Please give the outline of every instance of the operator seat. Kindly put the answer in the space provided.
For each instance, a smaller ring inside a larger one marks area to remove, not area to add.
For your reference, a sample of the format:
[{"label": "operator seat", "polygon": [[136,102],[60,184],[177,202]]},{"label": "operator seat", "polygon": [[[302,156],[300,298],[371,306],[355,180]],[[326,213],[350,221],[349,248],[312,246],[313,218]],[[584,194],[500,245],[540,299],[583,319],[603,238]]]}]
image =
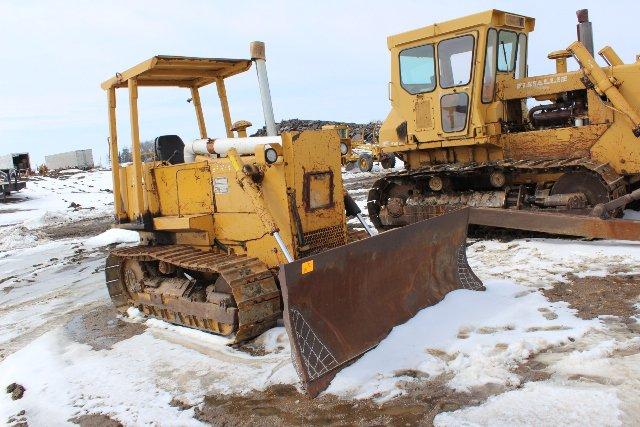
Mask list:
[{"label": "operator seat", "polygon": [[164,135],[156,138],[154,142],[156,159],[161,161],[165,161],[171,164],[179,164],[184,163],[184,144],[181,138],[177,135]]}]

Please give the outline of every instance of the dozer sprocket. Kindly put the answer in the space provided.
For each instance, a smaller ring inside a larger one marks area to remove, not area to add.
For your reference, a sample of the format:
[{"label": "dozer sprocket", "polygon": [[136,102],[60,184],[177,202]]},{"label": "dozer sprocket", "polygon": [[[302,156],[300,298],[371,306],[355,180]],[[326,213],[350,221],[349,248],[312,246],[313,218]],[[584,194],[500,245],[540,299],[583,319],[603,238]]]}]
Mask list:
[{"label": "dozer sprocket", "polygon": [[[575,158],[524,160],[502,160],[484,163],[431,165],[416,169],[396,172],[388,174],[374,183],[368,194],[368,202],[367,206],[370,219],[377,229],[388,229],[398,225],[384,224],[380,217],[381,209],[388,199],[390,190],[396,185],[416,185],[421,182],[425,183],[432,177],[436,176],[441,178],[486,179],[493,171],[500,171],[506,175],[513,174],[528,174],[532,177],[530,182],[535,182],[534,176],[543,174],[548,175],[554,174],[581,173],[592,175],[604,192],[603,199],[597,202],[606,202],[617,198],[627,193],[627,186],[624,177],[620,175],[609,165],[590,158],[581,157]],[[421,207],[415,214],[410,223],[438,216],[455,209],[459,209],[462,205],[456,203],[456,191],[451,193],[452,204],[439,204]],[[522,209],[522,206],[514,205],[505,206],[514,209]],[[511,199],[507,198],[507,204]],[[517,194],[513,197],[517,199]]]},{"label": "dozer sprocket", "polygon": [[[173,323],[223,335],[235,334],[234,342],[241,342],[252,338],[274,326],[281,313],[281,298],[274,276],[264,263],[258,259],[241,255],[229,254],[216,249],[206,252],[189,246],[173,245],[156,246],[136,246],[112,251],[107,260],[105,274],[110,297],[120,312],[125,312],[131,306],[135,306],[147,315]],[[205,287],[189,276],[200,273],[216,278],[212,283]],[[157,269],[161,262],[163,271],[181,271],[189,275],[180,277],[160,274]],[[146,270],[138,265],[151,265]]]}]

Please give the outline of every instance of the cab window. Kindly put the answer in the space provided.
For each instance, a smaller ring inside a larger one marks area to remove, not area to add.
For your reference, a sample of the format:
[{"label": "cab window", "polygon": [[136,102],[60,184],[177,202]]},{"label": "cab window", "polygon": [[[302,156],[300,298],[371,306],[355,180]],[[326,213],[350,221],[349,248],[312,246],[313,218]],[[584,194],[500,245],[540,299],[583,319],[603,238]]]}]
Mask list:
[{"label": "cab window", "polygon": [[453,93],[442,96],[441,101],[441,124],[444,132],[456,132],[465,130],[468,113],[469,96],[463,92],[459,93]]},{"label": "cab window", "polygon": [[515,32],[503,30],[500,30],[498,34],[498,58],[497,67],[499,72],[512,72],[514,69],[516,56],[517,36]]},{"label": "cab window", "polygon": [[485,64],[483,77],[482,96],[482,102],[485,103],[492,102],[494,97],[496,78],[496,59],[497,31],[494,29],[489,29],[487,36],[487,42],[485,58]]},{"label": "cab window", "polygon": [[517,53],[516,64],[516,73],[515,78],[522,78],[527,77],[527,66],[526,62],[527,54],[527,37],[524,33],[520,33],[518,39]]},{"label": "cab window", "polygon": [[438,60],[440,84],[441,88],[447,88],[466,85],[470,82],[473,56],[474,42],[474,37],[471,35],[467,35],[441,41],[438,45]]},{"label": "cab window", "polygon": [[435,75],[434,46],[430,44],[402,50],[399,55],[400,65],[401,85],[408,93],[415,94],[433,91],[436,85]]}]

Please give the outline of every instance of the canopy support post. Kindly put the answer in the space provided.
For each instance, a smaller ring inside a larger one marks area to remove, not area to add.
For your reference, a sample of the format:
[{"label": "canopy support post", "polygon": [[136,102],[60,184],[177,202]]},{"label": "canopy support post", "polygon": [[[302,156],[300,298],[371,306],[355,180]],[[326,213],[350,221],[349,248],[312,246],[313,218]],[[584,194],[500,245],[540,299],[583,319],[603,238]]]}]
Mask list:
[{"label": "canopy support post", "polygon": [[132,146],[132,154],[134,170],[134,192],[135,190],[133,212],[138,222],[143,223],[142,216],[144,208],[144,200],[142,174],[142,167],[139,128],[138,107],[138,87],[136,79],[132,78],[128,80],[130,111],[131,134]]},{"label": "canopy support post", "polygon": [[234,138],[233,132],[231,129],[232,126],[228,102],[226,92],[224,81],[222,78],[217,78],[216,83],[218,94],[220,100],[225,126],[226,134],[228,138]]},{"label": "canopy support post", "polygon": [[122,205],[122,199],[120,183],[120,172],[119,155],[117,135],[116,114],[116,91],[115,87],[110,87],[107,92],[108,102],[109,128],[109,147],[110,159],[112,171],[113,189],[114,205],[116,222],[119,222],[126,217],[126,212],[124,212]]},{"label": "canopy support post", "polygon": [[204,116],[199,93],[199,89],[194,86],[190,88],[191,90],[191,94],[192,100],[195,110],[201,139],[207,139],[207,134]]}]

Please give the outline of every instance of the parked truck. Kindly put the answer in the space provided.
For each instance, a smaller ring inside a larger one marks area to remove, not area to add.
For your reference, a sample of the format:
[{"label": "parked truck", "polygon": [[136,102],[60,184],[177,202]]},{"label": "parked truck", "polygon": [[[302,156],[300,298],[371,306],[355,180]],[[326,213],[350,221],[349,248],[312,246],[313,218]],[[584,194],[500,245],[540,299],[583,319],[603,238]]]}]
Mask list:
[{"label": "parked truck", "polygon": [[94,167],[93,157],[91,149],[86,149],[84,150],[77,150],[61,153],[45,156],[45,162],[48,170],[56,170],[76,168],[84,170],[89,169]]},{"label": "parked truck", "polygon": [[2,201],[12,192],[18,191],[26,187],[26,183],[22,178],[19,170],[14,163],[15,155],[13,154],[8,154],[6,155],[0,156],[0,197]]}]

